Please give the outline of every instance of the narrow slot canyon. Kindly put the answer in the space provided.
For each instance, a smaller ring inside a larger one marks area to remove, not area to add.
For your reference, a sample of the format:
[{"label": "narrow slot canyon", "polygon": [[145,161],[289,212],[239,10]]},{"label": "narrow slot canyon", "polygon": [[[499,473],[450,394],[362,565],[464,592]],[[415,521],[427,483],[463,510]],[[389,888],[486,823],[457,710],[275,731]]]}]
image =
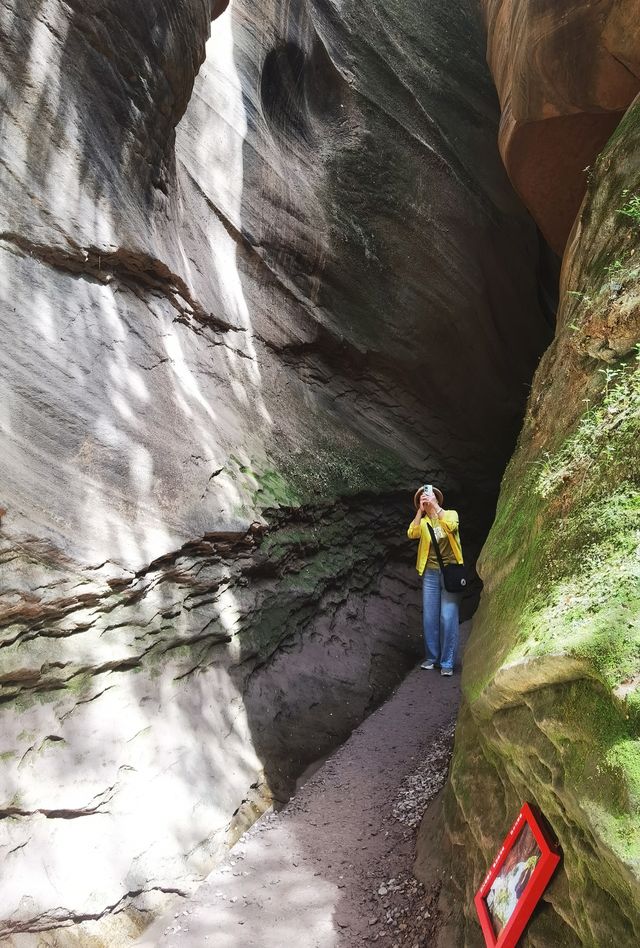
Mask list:
[{"label": "narrow slot canyon", "polygon": [[[558,842],[563,859],[517,945],[535,948],[640,944],[640,594],[638,457],[640,401],[640,99],[639,2],[588,1],[559,8],[536,0],[373,0],[267,0],[259,8],[245,0],[88,0],[7,0],[1,10],[0,367],[0,944],[13,948],[112,948],[125,945],[348,948],[376,941],[391,948],[482,948],[474,897],[523,801],[537,805]],[[444,507],[457,511],[469,584],[460,603],[462,643],[452,680],[415,667],[424,659],[421,581],[408,531],[416,488],[427,481],[444,492]]]}]

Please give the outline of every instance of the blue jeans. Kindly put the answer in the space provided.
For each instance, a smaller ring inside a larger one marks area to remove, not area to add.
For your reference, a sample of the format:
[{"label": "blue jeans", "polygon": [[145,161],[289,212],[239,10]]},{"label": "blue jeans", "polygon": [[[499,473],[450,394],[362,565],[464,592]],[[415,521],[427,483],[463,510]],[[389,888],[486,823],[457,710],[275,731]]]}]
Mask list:
[{"label": "blue jeans", "polygon": [[458,640],[459,616],[459,593],[449,593],[444,587],[440,569],[425,569],[423,575],[423,626],[426,656],[426,660],[440,665],[443,669],[454,669]]}]

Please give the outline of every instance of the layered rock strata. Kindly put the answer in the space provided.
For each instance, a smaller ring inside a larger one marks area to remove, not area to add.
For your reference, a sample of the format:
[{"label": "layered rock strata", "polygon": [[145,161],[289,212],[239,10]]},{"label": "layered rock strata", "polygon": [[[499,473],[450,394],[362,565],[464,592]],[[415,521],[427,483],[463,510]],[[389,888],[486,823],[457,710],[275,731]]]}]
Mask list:
[{"label": "layered rock strata", "polygon": [[[167,893],[187,894],[272,795],[286,797],[297,774],[336,745],[395,684],[417,654],[408,623],[418,624],[418,610],[405,604],[413,598],[397,536],[397,520],[404,511],[394,498],[384,498],[388,513],[378,518],[376,536],[371,539],[367,506],[343,503],[286,514],[270,511],[270,529],[255,527],[244,536],[210,534],[157,561],[132,579],[93,584],[79,576],[72,594],[16,611],[4,630],[2,676],[3,764],[2,851],[8,871],[2,884],[3,935],[65,927],[53,944],[70,944],[99,936],[109,945],[116,936],[107,916],[119,914],[117,930],[134,934]],[[342,547],[345,518],[354,532],[352,542]]]},{"label": "layered rock strata", "polygon": [[448,831],[459,888],[456,900],[467,912],[459,942],[472,946],[484,944],[471,907],[473,896],[523,799],[539,804],[561,844],[564,860],[522,942],[524,946],[632,945],[640,942],[640,651],[640,480],[640,103],[637,99],[591,168],[587,194],[569,240],[563,268],[558,331],[535,376],[524,426],[502,485],[495,523],[481,554],[480,570],[485,586],[465,661],[463,710],[459,721],[447,803]]},{"label": "layered rock strata", "polygon": [[2,520],[0,822],[2,935],[11,944],[109,944],[140,927],[166,893],[187,891],[207,872],[223,844],[270,792],[285,796],[296,772],[336,743],[390,689],[416,654],[419,638],[411,549],[404,534],[413,487],[428,474],[462,512],[464,546],[471,559],[491,512],[497,482],[517,430],[528,380],[548,334],[537,296],[537,234],[510,189],[496,151],[496,110],[476,19],[465,4],[294,2],[211,4],[202,0],[142,4],[15,1],[2,14],[0,271],[2,300]]}]

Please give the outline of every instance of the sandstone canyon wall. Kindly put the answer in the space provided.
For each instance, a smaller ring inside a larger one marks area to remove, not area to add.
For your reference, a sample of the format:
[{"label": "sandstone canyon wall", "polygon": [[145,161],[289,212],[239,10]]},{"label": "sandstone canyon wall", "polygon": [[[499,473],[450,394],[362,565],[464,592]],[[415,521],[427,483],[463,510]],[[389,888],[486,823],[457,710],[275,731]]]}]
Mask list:
[{"label": "sandstone canyon wall", "polygon": [[[563,848],[563,863],[522,940],[523,947],[634,945],[640,943],[640,700],[640,463],[640,100],[634,100],[600,154],[589,154],[590,167],[578,182],[561,163],[550,186],[571,195],[586,185],[586,193],[568,241],[563,263],[556,336],[536,372],[522,432],[502,484],[496,518],[480,557],[479,571],[486,582],[465,661],[464,694],[446,804],[446,821],[457,885],[454,901],[466,911],[457,938],[468,947],[485,944],[473,914],[473,896],[523,800],[539,804]],[[600,72],[604,47],[611,49],[610,66],[630,60],[628,34],[616,34],[625,44],[611,48],[611,16],[630,21],[637,4],[591,4],[558,21],[558,34],[565,35],[563,69],[552,59],[542,60],[522,20],[511,21],[511,44],[517,46],[530,100],[559,101],[567,88],[554,80],[554,65],[562,80],[575,65],[575,87],[586,97],[597,86],[605,99],[608,93]],[[572,40],[564,31],[577,15],[590,20],[593,46],[573,54]],[[499,67],[510,56],[497,32],[489,33],[489,49],[499,88],[505,81]],[[550,36],[554,13],[547,4],[513,4],[525,18],[545,9],[547,31],[541,45],[554,49]],[[516,111],[502,131],[507,167],[520,120]],[[551,196],[536,191],[531,209],[543,226]],[[574,122],[567,123],[558,143],[565,154],[573,147]],[[527,194],[527,162],[514,170],[526,178],[519,190]],[[543,147],[545,131],[538,128],[538,146]],[[618,108],[626,101],[615,93]],[[628,72],[628,92],[635,88]]]},{"label": "sandstone canyon wall", "polygon": [[481,0],[487,31],[487,57],[501,102],[499,148],[510,178],[553,249],[561,255],[586,189],[586,170],[618,124],[629,103],[640,90],[640,47],[637,40],[640,5],[637,0],[593,0],[557,3],[553,0]]},{"label": "sandstone canyon wall", "polygon": [[189,891],[271,792],[284,797],[296,773],[342,738],[386,694],[415,656],[419,644],[418,600],[405,528],[414,484],[429,475],[461,510],[470,558],[491,518],[498,482],[520,423],[527,384],[549,332],[538,301],[538,237],[511,189],[497,153],[497,108],[476,11],[464,2],[339,2],[312,0],[225,3],[12,0],[2,8],[0,291],[2,295],[1,578],[0,934],[9,945],[111,944],[136,932],[169,893]]}]

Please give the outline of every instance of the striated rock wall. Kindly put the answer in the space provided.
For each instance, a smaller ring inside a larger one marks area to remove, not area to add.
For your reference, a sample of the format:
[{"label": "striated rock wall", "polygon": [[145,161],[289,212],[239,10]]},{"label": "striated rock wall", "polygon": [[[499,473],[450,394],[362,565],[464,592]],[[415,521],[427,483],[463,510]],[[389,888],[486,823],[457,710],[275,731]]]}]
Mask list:
[{"label": "striated rock wall", "polygon": [[282,797],[305,765],[332,747],[385,695],[415,657],[419,642],[418,599],[404,527],[414,485],[428,474],[461,512],[466,553],[472,558],[492,512],[497,482],[518,430],[528,380],[549,332],[538,301],[536,232],[509,187],[495,147],[497,111],[475,13],[466,4],[291,2],[211,4],[202,0],[149,4],[11,0],[0,15],[2,59],[0,162],[1,423],[0,644],[0,850],[5,868],[0,885],[0,935],[9,944],[111,944],[140,928],[167,893],[186,891],[207,872],[218,851],[273,794]]},{"label": "striated rock wall", "polygon": [[593,0],[557,3],[552,0],[481,0],[488,35],[487,56],[501,102],[499,148],[512,183],[533,215],[551,247],[561,255],[586,189],[586,168],[606,142],[640,88],[640,53],[637,41],[637,24],[640,19],[639,0]]},{"label": "striated rock wall", "polygon": [[[412,620],[418,626],[417,609],[405,606],[412,594],[395,527],[403,509],[386,497],[388,510],[370,538],[367,505],[338,503],[285,516],[271,512],[269,533],[255,527],[243,537],[220,534],[188,544],[127,581],[107,583],[103,590],[75,595],[13,615],[3,644],[2,855],[12,871],[3,878],[3,899],[3,933],[44,931],[47,944],[86,944],[98,936],[106,945],[136,931],[167,893],[186,893],[206,874],[223,846],[233,841],[273,794],[284,796],[303,767],[341,741],[393,685],[415,654],[415,640],[407,635]],[[353,542],[343,546],[345,517],[354,533]],[[57,938],[49,929],[68,925]]]},{"label": "striated rock wall", "polygon": [[447,830],[458,888],[454,900],[466,913],[457,938],[469,947],[484,944],[473,910],[473,895],[523,800],[539,804],[561,844],[564,860],[521,942],[524,947],[634,945],[640,941],[640,649],[640,100],[636,100],[591,168],[586,195],[568,243],[563,266],[557,332],[536,373],[517,449],[503,480],[496,518],[478,563],[485,585],[465,659],[464,704],[458,725],[446,807]]}]

